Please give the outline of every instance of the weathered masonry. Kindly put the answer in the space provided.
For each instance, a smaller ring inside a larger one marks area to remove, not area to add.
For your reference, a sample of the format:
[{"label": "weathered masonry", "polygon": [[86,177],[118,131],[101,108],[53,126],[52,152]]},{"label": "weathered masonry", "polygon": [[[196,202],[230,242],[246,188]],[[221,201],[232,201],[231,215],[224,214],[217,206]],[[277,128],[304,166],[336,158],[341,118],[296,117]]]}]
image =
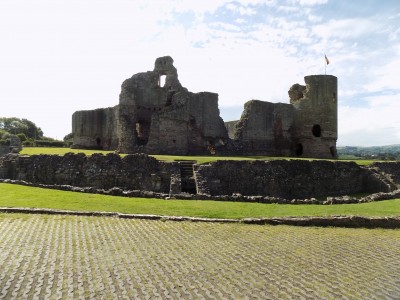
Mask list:
[{"label": "weathered masonry", "polygon": [[289,90],[290,103],[273,103],[257,100],[251,100],[246,103],[240,120],[224,123],[219,114],[218,101],[218,94],[208,92],[192,93],[182,86],[178,79],[177,69],[173,65],[173,59],[168,56],[156,59],[154,70],[136,74],[123,82],[118,105],[112,108],[75,112],[72,117],[73,148],[93,148],[109,150],[117,150],[122,153],[179,154],[266,155],[326,158],[336,158],[337,122],[337,77],[330,75],[313,75],[305,77],[305,85],[295,84]]},{"label": "weathered masonry", "polygon": [[161,57],[156,60],[154,70],[137,74],[123,82],[120,95],[119,103],[116,107],[89,111],[79,111],[74,113],[72,119],[72,127],[75,148],[97,148],[111,150],[118,150],[123,153],[136,153],[140,152],[166,154],[203,154],[213,147],[221,145],[228,139],[227,132],[222,119],[219,115],[217,94],[208,92],[194,93],[189,92],[179,82],[176,68],[171,57]]},{"label": "weathered masonry", "polygon": [[193,162],[163,162],[144,154],[133,154],[122,157],[112,153],[106,155],[96,154],[90,156],[69,153],[63,156],[49,155],[22,156],[15,154],[0,156],[0,179],[21,180],[35,184],[81,187],[88,187],[90,192],[94,189],[121,189],[127,191],[136,191],[136,196],[141,191],[166,194],[166,196],[185,194],[185,199],[189,197],[187,193],[208,196],[234,195],[272,197],[278,197],[288,199],[303,199],[315,197],[349,195],[364,193],[391,192],[400,189],[400,163],[375,163],[370,166],[360,166],[352,162],[348,162],[317,160],[312,161],[304,160],[236,161],[217,161],[207,164],[197,164]]}]

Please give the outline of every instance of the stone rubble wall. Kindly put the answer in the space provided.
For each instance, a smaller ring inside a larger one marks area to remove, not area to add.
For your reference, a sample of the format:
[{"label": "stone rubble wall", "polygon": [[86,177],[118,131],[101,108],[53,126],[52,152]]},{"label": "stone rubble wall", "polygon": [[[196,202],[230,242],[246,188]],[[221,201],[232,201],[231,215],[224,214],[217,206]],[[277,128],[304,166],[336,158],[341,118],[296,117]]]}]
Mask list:
[{"label": "stone rubble wall", "polygon": [[118,110],[116,106],[111,108],[105,108],[93,110],[77,111],[72,115],[72,131],[74,134],[74,141],[73,148],[100,149],[108,150],[117,148],[118,144],[118,137],[116,129],[117,128]]},{"label": "stone rubble wall", "polygon": [[[164,162],[143,154],[128,155],[124,157],[114,154],[95,154],[91,156],[70,153],[63,156],[47,155],[21,156],[17,154],[9,154],[0,158],[0,180],[12,180],[28,182],[35,185],[58,186],[67,186],[85,189],[87,193],[94,189],[109,190],[112,195],[123,195],[126,190],[130,196],[142,197],[144,192],[149,192],[148,196],[154,197],[156,192],[163,197],[172,197],[180,199],[235,201],[271,203],[299,203],[322,204],[356,203],[361,201],[353,197],[339,197],[346,195],[353,195],[362,193],[371,194],[376,193],[374,197],[366,198],[360,202],[365,202],[397,197],[397,194],[389,197],[387,194],[400,189],[400,163],[376,163],[368,167],[362,167],[353,162],[336,162],[316,160],[228,161],[218,161],[201,165],[194,165],[194,173],[196,181],[197,195],[183,194],[179,162]],[[326,200],[320,199],[327,196]]]},{"label": "stone rubble wall", "polygon": [[372,169],[376,170],[376,171],[384,176],[390,181],[398,188],[400,188],[400,162],[375,162],[368,168]]},{"label": "stone rubble wall", "polygon": [[179,167],[177,163],[165,163],[143,154],[128,155],[124,157],[114,154],[96,154],[89,156],[82,154],[67,154],[63,156],[50,155],[16,156],[17,155],[0,158],[0,175],[4,179],[10,179],[21,180],[33,183],[37,183],[51,185],[69,185],[79,187],[92,187],[100,189],[110,189],[116,187],[127,190],[140,190],[166,193],[170,193],[171,179],[172,175],[180,172]]},{"label": "stone rubble wall", "polygon": [[218,161],[204,165],[197,165],[195,172],[202,181],[197,183],[199,194],[225,195],[237,194],[242,195],[254,195],[278,197],[288,199],[298,198],[302,199],[314,197],[348,195],[362,193],[389,192],[390,188],[373,175],[370,170],[363,168],[352,162],[309,161],[303,160],[274,160],[272,161]]}]

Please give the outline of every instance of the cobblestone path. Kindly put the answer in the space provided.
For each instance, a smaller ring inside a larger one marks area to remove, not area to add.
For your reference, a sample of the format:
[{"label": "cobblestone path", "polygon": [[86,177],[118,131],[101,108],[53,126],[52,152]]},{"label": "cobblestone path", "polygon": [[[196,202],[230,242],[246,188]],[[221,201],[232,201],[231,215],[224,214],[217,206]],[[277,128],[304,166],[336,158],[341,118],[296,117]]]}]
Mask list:
[{"label": "cobblestone path", "polygon": [[56,216],[41,215],[0,214],[0,299],[321,299],[400,299],[400,230],[324,228],[304,228],[284,226],[272,226],[133,220],[105,217]]}]

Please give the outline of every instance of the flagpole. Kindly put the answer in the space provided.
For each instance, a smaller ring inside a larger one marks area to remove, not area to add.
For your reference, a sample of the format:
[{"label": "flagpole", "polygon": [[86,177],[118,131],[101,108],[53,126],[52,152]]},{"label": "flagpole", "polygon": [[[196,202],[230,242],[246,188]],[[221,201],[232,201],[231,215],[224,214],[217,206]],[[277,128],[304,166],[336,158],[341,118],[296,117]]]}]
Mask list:
[{"label": "flagpole", "polygon": [[325,76],[326,74],[326,68],[329,63],[329,59],[327,58],[326,54],[324,54],[325,62]]}]

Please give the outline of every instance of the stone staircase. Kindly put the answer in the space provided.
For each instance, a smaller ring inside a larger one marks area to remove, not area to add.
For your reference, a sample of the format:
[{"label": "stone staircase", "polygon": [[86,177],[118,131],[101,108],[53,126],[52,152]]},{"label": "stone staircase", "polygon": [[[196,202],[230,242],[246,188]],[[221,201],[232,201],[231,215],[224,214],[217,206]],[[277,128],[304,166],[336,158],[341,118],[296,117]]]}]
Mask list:
[{"label": "stone staircase", "polygon": [[187,160],[180,160],[182,161],[178,161],[180,166],[181,178],[181,191],[184,193],[197,194],[196,184],[194,176],[193,166],[196,162],[197,161]]},{"label": "stone staircase", "polygon": [[400,188],[399,185],[394,182],[391,175],[386,173],[382,170],[381,171],[378,167],[370,166],[369,166],[365,168],[368,169],[371,173],[370,178],[373,178],[378,188],[377,189],[382,192],[391,192],[395,190]]}]

